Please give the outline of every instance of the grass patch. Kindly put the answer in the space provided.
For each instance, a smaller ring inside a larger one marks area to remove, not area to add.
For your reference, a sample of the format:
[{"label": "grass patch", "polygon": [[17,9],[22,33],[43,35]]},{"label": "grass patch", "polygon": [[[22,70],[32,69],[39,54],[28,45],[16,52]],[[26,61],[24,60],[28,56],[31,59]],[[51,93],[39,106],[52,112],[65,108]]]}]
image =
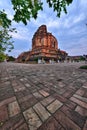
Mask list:
[{"label": "grass patch", "polygon": [[85,66],[81,66],[80,69],[87,69],[87,65],[83,65]]}]

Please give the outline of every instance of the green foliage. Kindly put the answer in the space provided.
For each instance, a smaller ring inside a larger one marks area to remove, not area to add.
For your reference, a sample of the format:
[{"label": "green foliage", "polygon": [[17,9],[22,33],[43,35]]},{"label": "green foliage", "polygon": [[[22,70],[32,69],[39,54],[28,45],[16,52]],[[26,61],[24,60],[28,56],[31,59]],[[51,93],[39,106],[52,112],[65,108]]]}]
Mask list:
[{"label": "green foliage", "polygon": [[0,52],[0,62],[2,62],[6,59],[6,55],[2,52]]},{"label": "green foliage", "polygon": [[15,31],[15,28],[11,28],[10,25],[11,27],[11,20],[8,19],[6,14],[5,13],[4,9],[3,11],[0,11],[0,61],[3,61],[5,57],[4,53],[6,50],[10,52],[14,47],[13,44],[12,37],[11,33]]},{"label": "green foliage", "polygon": [[5,28],[1,27],[3,28],[0,28],[0,52],[3,52],[7,50],[10,52],[14,47],[13,45],[13,41],[11,41],[12,36],[8,33],[14,31],[14,29]]},{"label": "green foliage", "polygon": [[[38,14],[39,9],[40,10],[43,10],[43,2],[40,1],[42,0],[11,0],[14,12],[13,20],[15,20],[17,22],[21,22],[21,21],[26,25],[27,25],[27,21],[31,19],[32,18],[36,19]],[[52,8],[53,8],[53,10],[57,12],[57,16],[60,17],[62,11],[65,11],[63,12],[67,13],[67,9],[66,8],[68,4],[69,6],[70,2],[71,4],[73,0],[46,0],[46,3],[47,1],[49,7]],[[6,15],[5,10],[1,11],[0,12],[0,24],[2,24],[2,26],[6,27],[10,27],[8,26],[11,25],[11,19],[10,21],[7,17],[7,13]],[[2,20],[3,18],[3,22]]]},{"label": "green foliage", "polygon": [[81,56],[79,60],[81,61],[85,61],[85,57]]},{"label": "green foliage", "polygon": [[[42,0],[11,0],[14,12],[13,20],[17,21],[15,22],[19,22],[21,21],[26,25],[27,25],[27,21],[31,19],[32,18],[36,19],[38,14],[39,9],[40,10],[43,10],[43,2],[40,1]],[[69,6],[70,2],[71,4],[73,0],[46,0],[46,3],[47,1],[49,7],[52,8],[53,8],[53,10],[57,12],[57,16],[60,17],[62,11],[65,11],[63,12],[67,13],[67,9],[66,8],[68,4]],[[5,27],[9,27],[10,24],[11,26],[11,19],[10,21],[7,17],[7,13],[6,15],[5,10],[1,11],[0,12],[0,24],[1,24]],[[2,18],[3,20],[3,21],[1,20]]]},{"label": "green foliage", "polygon": [[14,16],[14,20],[17,22],[23,21],[22,22],[26,25],[27,24],[27,20],[29,20],[33,17],[35,20],[37,17],[38,11],[41,10],[42,10],[42,3],[37,0],[11,0],[12,2],[13,8],[15,12]]},{"label": "green foliage", "polygon": [[57,16],[60,17],[62,10],[66,13],[67,13],[67,11],[66,6],[70,4],[70,2],[71,4],[73,0],[47,0],[47,2],[49,5],[49,7],[53,7],[53,10],[57,12]]},{"label": "green foliage", "polygon": [[6,15],[5,10],[1,11],[0,12],[0,26],[4,27],[5,28],[9,28],[9,27],[11,24],[11,19],[10,21],[7,17],[7,13]]},{"label": "green foliage", "polygon": [[12,56],[7,56],[7,61],[15,61],[15,58]]},{"label": "green foliage", "polygon": [[80,69],[87,69],[87,65],[83,65],[85,66],[81,66]]},{"label": "green foliage", "polygon": [[[13,7],[14,12],[15,12],[14,16],[14,20],[17,22],[23,21],[22,22],[26,25],[28,20],[30,20],[32,18],[36,19],[38,14],[38,12],[39,10],[43,10],[43,2],[40,1],[42,0],[11,0]],[[54,8],[52,9],[57,12],[57,16],[60,17],[62,10],[66,13],[67,13],[67,11],[66,6],[70,4],[70,2],[71,4],[73,0],[46,0],[50,8]]]}]

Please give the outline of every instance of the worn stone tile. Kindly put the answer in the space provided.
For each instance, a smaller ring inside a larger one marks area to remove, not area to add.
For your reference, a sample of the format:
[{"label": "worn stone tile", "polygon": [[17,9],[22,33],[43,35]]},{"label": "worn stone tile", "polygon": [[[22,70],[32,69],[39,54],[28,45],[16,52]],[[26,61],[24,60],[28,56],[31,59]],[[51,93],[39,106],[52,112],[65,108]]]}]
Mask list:
[{"label": "worn stone tile", "polygon": [[81,88],[75,92],[77,93],[75,94],[82,96],[84,95],[85,91],[83,88]]},{"label": "worn stone tile", "polygon": [[67,99],[61,95],[60,95],[56,93],[52,96],[58,100],[63,103],[67,102]]},{"label": "worn stone tile", "polygon": [[13,117],[9,118],[9,120],[5,121],[1,127],[0,125],[0,130],[16,130],[16,128],[17,128],[24,123],[24,121],[23,116],[18,114],[19,115],[17,115]]},{"label": "worn stone tile", "polygon": [[56,99],[51,96],[50,96],[46,98],[41,101],[41,103],[45,106],[49,105],[53,100],[54,100]]},{"label": "worn stone tile", "polygon": [[47,108],[51,113],[53,113],[63,105],[63,103],[59,102],[61,101],[56,100],[50,104]]},{"label": "worn stone tile", "polygon": [[33,104],[36,104],[38,102],[36,98],[34,97],[29,97],[31,98],[27,98],[29,99],[25,101],[20,103],[20,104],[22,111],[23,111],[33,106],[35,105]]},{"label": "worn stone tile", "polygon": [[10,97],[12,98],[8,98],[0,102],[0,106],[2,106],[10,103],[11,102],[15,101],[16,99],[16,97]]},{"label": "worn stone tile", "polygon": [[87,89],[87,86],[83,85],[82,87],[86,89]]},{"label": "worn stone tile", "polygon": [[33,93],[33,95],[38,99],[42,99],[44,97],[38,92]]},{"label": "worn stone tile", "polygon": [[62,112],[61,111],[57,111],[54,115],[55,117],[62,126],[67,130],[81,130],[81,128],[70,119]]},{"label": "worn stone tile", "polygon": [[87,130],[87,119],[86,122],[85,122],[83,130]]},{"label": "worn stone tile", "polygon": [[76,103],[86,109],[87,109],[87,103],[84,102],[74,97],[71,97],[70,100]]},{"label": "worn stone tile", "polygon": [[0,102],[1,102],[6,99],[10,98],[14,96],[14,93],[12,88],[11,85],[7,85],[3,87],[0,86]]},{"label": "worn stone tile", "polygon": [[44,107],[39,103],[38,103],[33,107],[34,109],[37,113],[41,119],[43,121],[47,120],[49,117],[50,116],[51,116],[49,112],[44,108],[46,107]]},{"label": "worn stone tile", "polygon": [[74,110],[77,105],[77,104],[72,101],[69,100],[64,104],[69,107],[69,108]]},{"label": "worn stone tile", "polygon": [[87,80],[83,85],[82,87],[85,88],[87,88]]},{"label": "worn stone tile", "polygon": [[77,98],[82,101],[87,103],[87,98],[74,94],[73,96],[76,98]]},{"label": "worn stone tile", "polygon": [[38,91],[45,97],[49,96],[49,93],[43,90]]},{"label": "worn stone tile", "polygon": [[11,130],[12,129],[17,129],[15,130],[19,129],[17,130],[23,129],[24,125],[25,127],[25,129],[24,130],[26,130],[27,127],[28,128],[26,124],[24,122],[23,116],[20,120],[20,117],[17,118],[19,118],[18,122],[16,118],[12,118],[15,119],[16,119],[17,122],[15,123],[13,122]]},{"label": "worn stone tile", "polygon": [[80,106],[77,106],[75,110],[76,111],[83,116],[87,116],[87,110]]},{"label": "worn stone tile", "polygon": [[25,83],[25,86],[29,88],[31,87],[31,85],[27,83]]},{"label": "worn stone tile", "polygon": [[60,130],[61,126],[53,117],[52,117],[48,119],[44,124],[40,126],[37,130]]},{"label": "worn stone tile", "polygon": [[62,82],[59,82],[58,85],[60,87],[64,87],[66,85]]},{"label": "worn stone tile", "polygon": [[27,101],[32,98],[32,94],[30,94],[26,96],[23,96],[17,100],[21,103]]},{"label": "worn stone tile", "polygon": [[25,123],[21,125],[17,128],[15,129],[18,130],[29,130],[27,124]]},{"label": "worn stone tile", "polygon": [[5,105],[3,106],[1,106],[0,109],[0,122],[2,122],[8,119],[8,115],[7,106]]},{"label": "worn stone tile", "polygon": [[26,120],[29,125],[30,130],[36,130],[42,123],[38,116],[34,111],[32,108],[29,109],[23,112],[24,116]]},{"label": "worn stone tile", "polygon": [[71,97],[72,93],[71,91],[67,90],[63,93],[63,97],[67,98]]},{"label": "worn stone tile", "polygon": [[8,104],[8,106],[9,116],[12,117],[19,113],[20,111],[20,109],[17,101],[15,101]]},{"label": "worn stone tile", "polygon": [[20,85],[14,87],[14,89],[15,92],[21,91],[25,89],[25,87],[23,86],[18,86]]},{"label": "worn stone tile", "polygon": [[11,84],[12,82],[12,86],[17,86],[18,84],[16,80],[12,80]]},{"label": "worn stone tile", "polygon": [[77,112],[73,110],[72,110],[66,106],[64,106],[66,105],[62,106],[60,110],[69,118],[74,122],[80,127],[82,128],[85,122],[86,118],[81,115]]}]

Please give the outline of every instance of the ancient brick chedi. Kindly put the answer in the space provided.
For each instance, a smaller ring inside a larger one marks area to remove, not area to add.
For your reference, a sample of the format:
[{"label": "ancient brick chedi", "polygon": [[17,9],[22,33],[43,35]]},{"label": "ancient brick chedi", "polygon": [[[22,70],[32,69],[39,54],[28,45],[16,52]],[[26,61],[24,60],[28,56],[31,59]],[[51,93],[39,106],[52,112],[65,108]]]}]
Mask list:
[{"label": "ancient brick chedi", "polygon": [[52,33],[47,32],[47,29],[46,25],[41,25],[43,26],[40,26],[33,36],[32,41],[32,50],[27,52],[24,52],[18,56],[17,61],[18,62],[27,61],[25,62],[30,61],[36,61],[40,60],[43,61],[48,62],[52,60],[52,61],[56,61],[57,62],[59,60],[64,60],[67,55],[68,54],[64,51],[60,51],[62,50],[58,49],[58,42],[56,38],[52,35]]}]

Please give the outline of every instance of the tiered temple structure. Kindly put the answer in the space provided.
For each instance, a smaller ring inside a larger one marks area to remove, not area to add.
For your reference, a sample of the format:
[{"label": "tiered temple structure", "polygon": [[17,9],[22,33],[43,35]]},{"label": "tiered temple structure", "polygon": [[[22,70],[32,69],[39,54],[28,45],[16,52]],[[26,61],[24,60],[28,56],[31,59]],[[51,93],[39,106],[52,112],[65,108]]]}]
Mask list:
[{"label": "tiered temple structure", "polygon": [[32,41],[32,50],[27,52],[24,52],[18,56],[17,61],[18,62],[22,62],[26,61],[26,62],[30,61],[34,61],[47,62],[53,61],[57,62],[59,60],[65,60],[65,59],[67,55],[67,53],[66,52],[59,49],[58,48],[58,42],[56,38],[52,35],[52,33],[47,32],[47,28],[46,25],[41,25],[43,26],[40,26],[33,36]]}]

